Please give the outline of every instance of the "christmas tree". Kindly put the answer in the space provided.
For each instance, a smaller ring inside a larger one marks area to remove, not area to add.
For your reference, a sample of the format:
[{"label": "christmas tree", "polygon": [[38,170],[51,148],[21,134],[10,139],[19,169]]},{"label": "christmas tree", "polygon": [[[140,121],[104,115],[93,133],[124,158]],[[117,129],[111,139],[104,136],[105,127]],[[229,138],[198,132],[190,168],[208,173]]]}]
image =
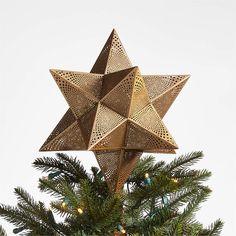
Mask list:
[{"label": "christmas tree", "polygon": [[[43,202],[34,200],[32,196],[22,188],[15,188],[15,193],[18,200],[17,206],[0,205],[0,216],[16,226],[13,233],[23,235],[71,235],[75,236],[90,235],[153,235],[164,236],[171,235],[175,236],[190,235],[219,235],[223,225],[222,220],[217,220],[207,228],[197,221],[194,214],[199,208],[200,204],[208,198],[211,192],[210,188],[202,184],[212,175],[207,169],[197,170],[189,168],[203,157],[202,152],[195,152],[179,157],[167,164],[163,161],[155,162],[154,156],[145,156],[140,159],[136,167],[127,180],[122,191],[114,194],[110,192],[101,170],[96,167],[91,167],[91,173],[87,172],[78,159],[59,152],[56,157],[49,157],[37,158],[32,165],[36,168],[47,174],[39,180],[39,189],[43,192],[50,194],[52,198],[50,206],[46,206]],[[2,227],[0,227],[1,235],[6,235]],[[61,216],[60,220],[55,220],[54,215]]]}]

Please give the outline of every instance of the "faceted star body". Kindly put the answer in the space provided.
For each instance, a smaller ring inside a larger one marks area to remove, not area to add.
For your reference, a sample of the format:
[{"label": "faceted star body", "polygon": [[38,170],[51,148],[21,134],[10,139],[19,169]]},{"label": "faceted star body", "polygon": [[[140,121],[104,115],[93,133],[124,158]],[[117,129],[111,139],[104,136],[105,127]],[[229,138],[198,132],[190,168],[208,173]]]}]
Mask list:
[{"label": "faceted star body", "polygon": [[173,153],[177,146],[164,124],[161,120],[190,76],[186,75],[178,76],[142,76],[138,67],[132,67],[132,66],[115,30],[113,30],[92,69],[91,73],[87,73],[59,70],[50,70],[52,75],[68,103],[70,108],[63,117],[39,151],[85,150],[89,150],[94,152],[111,192],[116,192],[122,189],[123,185],[135,166],[142,153],[142,152]]}]

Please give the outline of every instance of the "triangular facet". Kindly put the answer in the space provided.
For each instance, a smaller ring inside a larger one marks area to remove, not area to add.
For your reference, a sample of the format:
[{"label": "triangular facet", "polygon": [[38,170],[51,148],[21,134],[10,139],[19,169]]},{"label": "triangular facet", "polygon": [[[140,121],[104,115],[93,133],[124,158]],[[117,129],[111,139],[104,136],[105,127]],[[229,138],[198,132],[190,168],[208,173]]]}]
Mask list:
[{"label": "triangular facet", "polygon": [[99,98],[101,92],[102,84],[102,79],[103,75],[99,74],[91,73],[78,72],[61,70],[51,70],[52,72],[53,73],[57,75],[66,80],[72,84],[78,87],[88,93],[97,98]]},{"label": "triangular facet", "polygon": [[88,149],[91,150],[91,148],[97,144],[100,140],[118,126],[125,120],[125,118],[114,111],[105,106],[100,103],[98,104],[98,108],[95,119],[89,143],[89,145]]},{"label": "triangular facet", "polygon": [[72,124],[76,121],[76,117],[75,116],[71,110],[72,109],[68,109],[67,111],[57,125],[51,133],[40,149],[40,151],[46,151],[45,148],[45,147],[48,143],[59,135]]},{"label": "triangular facet", "polygon": [[91,70],[91,74],[92,73],[106,74],[106,69],[108,61],[109,54],[112,46],[112,41],[114,34],[114,30],[113,30],[110,35],[105,44],[96,61]]},{"label": "triangular facet", "polygon": [[108,74],[104,75],[103,79],[101,95],[101,98],[105,96],[108,93],[120,82],[135,68],[129,68],[124,70],[123,70]]},{"label": "triangular facet", "polygon": [[178,95],[184,86],[187,81],[187,79],[180,82],[173,87],[162,94],[156,98],[152,100],[152,103],[155,108],[162,119],[166,113]]},{"label": "triangular facet", "polygon": [[70,107],[73,112],[78,119],[80,117],[88,111],[97,103],[97,99],[91,97],[90,95],[73,84],[60,76],[52,70],[51,71],[51,72],[57,84],[62,92]]},{"label": "triangular facet", "polygon": [[[157,110],[161,118],[163,118],[169,108],[174,101],[180,91],[190,76],[188,75],[159,75],[161,76],[155,75],[143,75],[143,78],[145,82],[148,91],[149,97],[154,105],[154,107],[158,108]],[[158,105],[157,99],[158,99],[166,93],[171,90],[175,88],[176,85],[178,87],[178,91],[175,95],[175,97],[169,98],[167,95],[161,102],[160,100]]]},{"label": "triangular facet", "polygon": [[124,184],[131,173],[142,154],[142,153],[143,152],[118,150],[119,151],[95,151],[94,153],[101,169],[103,173],[109,188],[112,193],[121,191],[122,189]]},{"label": "triangular facet", "polygon": [[78,121],[81,128],[82,133],[87,146],[88,147],[94,122],[95,121],[96,113],[98,108],[98,104],[97,104],[89,111],[82,116],[80,117]]},{"label": "triangular facet", "polygon": [[150,99],[154,99],[162,94],[168,90],[173,87],[178,83],[183,82],[181,81],[186,80],[191,76],[189,75],[142,75],[146,85]]},{"label": "triangular facet", "polygon": [[70,125],[70,126],[57,136],[41,148],[40,151],[52,151],[71,150],[87,150],[87,148],[84,141],[83,136],[80,129],[78,124],[76,120],[74,123]]},{"label": "triangular facet", "polygon": [[108,39],[102,50],[93,67],[91,71],[92,73],[106,74],[125,69],[126,69],[133,66],[132,65],[128,57],[122,44],[116,31],[114,30],[113,30]]},{"label": "triangular facet", "polygon": [[105,179],[110,191],[113,192],[115,191],[116,187],[117,180],[118,176],[118,170],[120,159],[121,150],[116,150],[118,151],[95,151],[94,153],[105,178]]},{"label": "triangular facet", "polygon": [[164,141],[168,143],[169,143],[170,146],[174,148],[177,148],[177,146],[174,140],[165,126],[152,104],[149,104],[141,110],[134,114],[134,115],[132,118],[133,121],[141,126],[150,132],[157,136]]},{"label": "triangular facet", "polygon": [[123,187],[126,181],[132,172],[141,156],[143,152],[141,151],[140,151],[126,150],[128,151],[122,150],[120,157],[120,163],[118,172],[118,176],[116,186],[115,192],[119,192]]},{"label": "triangular facet", "polygon": [[114,32],[112,40],[112,46],[109,55],[107,64],[106,73],[110,73],[121,70],[126,69],[132,67],[132,65],[129,59],[116,31],[114,29]]},{"label": "triangular facet", "polygon": [[119,83],[108,93],[101,99],[101,102],[108,107],[125,117],[128,117],[130,106],[133,88],[134,83],[135,79],[136,70],[135,68]]},{"label": "triangular facet", "polygon": [[146,150],[163,149],[173,149],[177,148],[166,141],[153,134],[144,128],[133,122],[129,122],[127,127],[126,138],[126,149],[129,149],[142,150],[145,152]]},{"label": "triangular facet", "polygon": [[120,149],[124,147],[125,136],[126,130],[126,122],[124,122],[118,126],[110,133],[102,139],[92,148],[89,150],[103,150]]},{"label": "triangular facet", "polygon": [[143,79],[138,68],[136,66],[135,71],[135,77],[133,89],[131,100],[130,108],[129,112],[129,116],[131,116],[136,112],[140,110],[148,104],[150,103],[150,101],[146,87]]}]

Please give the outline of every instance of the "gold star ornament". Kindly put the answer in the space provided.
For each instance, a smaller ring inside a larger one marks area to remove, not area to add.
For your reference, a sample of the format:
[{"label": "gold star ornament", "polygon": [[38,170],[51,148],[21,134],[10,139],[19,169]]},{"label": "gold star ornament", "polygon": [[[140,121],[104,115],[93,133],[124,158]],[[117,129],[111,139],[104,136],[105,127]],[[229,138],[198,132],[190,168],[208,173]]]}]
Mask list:
[{"label": "gold star ornament", "polygon": [[143,152],[164,153],[175,153],[177,146],[174,140],[165,126],[162,119],[190,76],[188,75],[142,75],[138,67],[133,67],[115,30],[113,30],[96,61],[90,73],[79,72],[54,69],[50,70],[52,75],[70,107],[43,145],[39,151],[93,150],[109,188],[112,193],[120,191],[128,177],[131,173],[140,157]]}]

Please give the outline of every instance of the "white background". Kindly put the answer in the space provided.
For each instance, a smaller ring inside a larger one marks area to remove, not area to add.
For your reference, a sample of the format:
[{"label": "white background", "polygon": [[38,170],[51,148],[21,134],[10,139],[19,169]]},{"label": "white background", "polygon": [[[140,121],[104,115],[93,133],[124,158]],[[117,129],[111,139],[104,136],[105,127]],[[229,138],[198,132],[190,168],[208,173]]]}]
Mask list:
[{"label": "white background", "polygon": [[[179,146],[178,154],[202,149],[206,156],[195,168],[206,168],[212,171],[213,175],[208,183],[214,192],[196,216],[206,226],[219,217],[226,223],[222,235],[227,236],[236,235],[235,198],[235,102],[236,98],[235,94],[236,78],[233,69],[235,62],[235,10],[234,1],[221,0],[123,1],[58,1],[25,1],[0,0],[0,148],[0,203],[15,205],[16,201],[13,191],[14,187],[21,186],[28,190],[37,200],[47,200],[46,195],[39,193],[37,186],[40,173],[32,168],[31,164],[35,158],[53,153],[39,153],[38,150],[69,106],[47,70],[54,68],[89,72],[93,64],[113,28],[116,29],[133,64],[138,65],[143,74],[191,74],[191,78],[163,120]],[[88,151],[75,153],[82,162],[89,169],[91,165],[96,165],[95,157]],[[11,236],[13,227],[0,218],[0,222]],[[173,159],[174,155],[156,155],[157,160],[164,159],[168,161]]]}]

